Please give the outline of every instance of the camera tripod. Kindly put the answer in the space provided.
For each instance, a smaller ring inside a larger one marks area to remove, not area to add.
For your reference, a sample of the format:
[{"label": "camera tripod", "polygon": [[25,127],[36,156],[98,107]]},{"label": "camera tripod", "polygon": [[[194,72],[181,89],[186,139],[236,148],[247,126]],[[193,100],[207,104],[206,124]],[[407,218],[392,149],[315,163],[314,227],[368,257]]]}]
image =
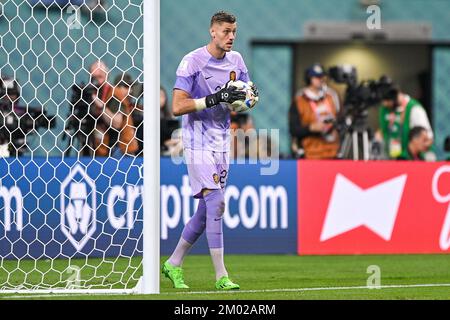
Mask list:
[{"label": "camera tripod", "polygon": [[[337,158],[342,159],[346,159],[361,160],[368,161],[371,157],[370,130],[367,125],[365,119],[360,121],[356,121],[349,126],[345,128],[341,145],[340,149],[338,153]],[[349,153],[352,151],[352,154]]]}]

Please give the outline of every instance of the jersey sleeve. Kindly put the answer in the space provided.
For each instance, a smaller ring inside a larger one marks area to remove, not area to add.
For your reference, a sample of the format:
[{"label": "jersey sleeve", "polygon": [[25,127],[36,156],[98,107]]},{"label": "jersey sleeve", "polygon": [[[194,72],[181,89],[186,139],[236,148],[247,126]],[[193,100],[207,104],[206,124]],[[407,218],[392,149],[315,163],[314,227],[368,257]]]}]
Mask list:
[{"label": "jersey sleeve", "polygon": [[250,78],[248,70],[242,57],[239,53],[238,55],[238,67],[240,71],[240,75],[238,80],[240,80],[246,82],[250,81]]},{"label": "jersey sleeve", "polygon": [[193,61],[187,56],[185,56],[179,65],[176,74],[176,79],[173,89],[180,89],[192,95],[193,86],[196,75],[197,74],[195,70]]},{"label": "jersey sleeve", "polygon": [[250,78],[248,72],[241,72],[239,79],[240,80],[246,82],[250,81]]}]

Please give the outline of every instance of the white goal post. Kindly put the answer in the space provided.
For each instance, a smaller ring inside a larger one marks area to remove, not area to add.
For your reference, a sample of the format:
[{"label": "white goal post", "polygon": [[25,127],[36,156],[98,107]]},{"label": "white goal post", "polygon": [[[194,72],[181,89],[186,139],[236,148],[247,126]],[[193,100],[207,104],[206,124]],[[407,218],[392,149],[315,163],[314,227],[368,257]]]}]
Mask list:
[{"label": "white goal post", "polygon": [[159,269],[160,261],[160,168],[160,109],[153,107],[159,105],[160,69],[160,0],[146,1],[144,7],[144,51],[144,87],[146,92],[151,92],[149,101],[144,105],[147,110],[144,114],[144,119],[149,119],[144,127],[145,131],[144,141],[146,150],[150,150],[150,155],[144,158],[144,189],[149,190],[144,199],[144,221],[143,230],[144,236],[143,275],[142,293],[148,294],[153,293],[159,293],[160,287]]},{"label": "white goal post", "polygon": [[[3,0],[0,6],[0,295],[19,294],[158,294],[160,278],[160,181],[159,177],[160,147],[159,95],[160,79],[160,0]],[[102,75],[106,75],[105,82],[101,82]]]}]

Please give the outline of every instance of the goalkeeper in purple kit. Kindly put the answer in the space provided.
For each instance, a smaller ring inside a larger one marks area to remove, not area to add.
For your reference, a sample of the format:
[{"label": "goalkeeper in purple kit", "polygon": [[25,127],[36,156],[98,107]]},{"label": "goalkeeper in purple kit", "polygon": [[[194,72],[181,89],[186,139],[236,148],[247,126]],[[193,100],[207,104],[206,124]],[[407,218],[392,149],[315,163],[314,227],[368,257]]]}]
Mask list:
[{"label": "goalkeeper in purple kit", "polygon": [[[197,210],[184,229],[175,250],[162,267],[163,274],[171,280],[175,288],[189,288],[184,282],[182,264],[185,256],[200,236],[205,230],[210,253],[215,270],[216,278],[215,288],[221,290],[231,290],[240,288],[238,284],[231,282],[224,264],[223,235],[224,190],[228,174],[230,142],[230,104],[238,100],[245,100],[246,94],[228,83],[237,80],[249,82],[248,70],[240,54],[231,50],[236,36],[237,25],[235,16],[221,10],[212,16],[210,27],[211,40],[208,44],[189,53],[182,60],[178,68],[176,81],[173,92],[173,113],[177,116],[182,115],[183,145],[190,183],[194,197],[200,199]],[[253,86],[253,92],[257,96],[257,88]]]}]

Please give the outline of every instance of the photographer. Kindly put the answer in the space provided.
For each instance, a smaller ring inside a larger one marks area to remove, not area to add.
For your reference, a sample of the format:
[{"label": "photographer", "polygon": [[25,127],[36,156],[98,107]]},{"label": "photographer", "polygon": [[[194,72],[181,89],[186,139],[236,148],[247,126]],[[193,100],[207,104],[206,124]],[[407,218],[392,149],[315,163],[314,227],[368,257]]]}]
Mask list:
[{"label": "photographer", "polygon": [[289,120],[290,124],[290,131],[293,141],[293,151],[303,148],[305,159],[332,159],[336,157],[339,147],[339,138],[338,133],[334,125],[337,117],[338,107],[336,104],[336,99],[329,91],[325,83],[325,78],[326,74],[323,68],[320,64],[314,64],[305,71],[305,80],[307,87],[300,91],[295,98],[295,102],[291,107]]},{"label": "photographer", "polygon": [[89,70],[91,75],[90,84],[73,85],[73,94],[71,102],[72,108],[72,115],[66,125],[66,130],[78,139],[82,147],[80,154],[91,157],[93,152],[97,156],[121,158],[124,154],[135,155],[139,150],[139,145],[136,136],[136,127],[134,123],[134,118],[138,118],[136,112],[137,106],[136,99],[132,98],[130,90],[134,84],[130,76],[126,74],[118,76],[115,80],[113,85],[107,81],[109,71],[106,65],[100,60],[91,65]]},{"label": "photographer", "polygon": [[419,102],[403,92],[389,80],[381,92],[382,104],[379,111],[379,118],[380,128],[377,132],[376,136],[376,140],[384,142],[386,155],[391,159],[396,159],[408,150],[409,136],[411,128],[419,126],[425,128],[427,135],[425,143],[426,150],[430,149],[433,143],[433,134],[426,112]]},{"label": "photographer", "polygon": [[6,77],[2,77],[0,80],[0,157],[7,157],[10,155],[10,151],[11,147],[10,143],[15,144],[11,140],[11,136],[10,131],[8,127],[8,123],[7,116],[15,116],[15,109],[21,113],[16,115],[21,115],[23,114],[22,110],[18,108],[18,102],[20,94],[17,82],[10,78]]},{"label": "photographer", "polygon": [[[106,103],[97,98],[94,103],[101,115],[102,125],[105,130],[103,134],[103,139],[99,147],[96,152],[96,155],[109,156],[116,158],[120,158],[124,155],[135,155],[139,149],[139,145],[136,136],[136,127],[134,123],[133,114],[136,108],[136,104],[130,96],[130,91],[133,84],[133,79],[127,74],[117,76],[114,82],[114,86],[107,97]],[[107,153],[103,154],[105,150]]]},{"label": "photographer", "polygon": [[50,129],[56,125],[56,116],[49,117],[49,116],[42,106],[37,107],[33,107],[29,105],[20,105],[20,88],[16,80],[8,77],[0,77],[0,156],[4,157],[15,156],[22,156],[28,149],[26,141],[26,137],[31,133],[37,133],[40,128]]},{"label": "photographer", "polygon": [[111,98],[113,91],[113,86],[107,82],[109,69],[104,62],[99,60],[92,64],[89,69],[91,76],[90,84],[95,88],[91,94],[91,100],[90,115],[96,120],[94,125],[95,125],[94,135],[90,135],[88,138],[88,143],[95,151],[95,155],[100,156],[109,156],[110,152],[109,144],[110,138],[109,133],[109,128],[112,127],[119,130],[122,120],[120,116],[113,113],[107,105],[107,103]]},{"label": "photographer", "polygon": [[9,111],[14,111],[15,114],[19,116],[23,115],[26,111],[25,107],[19,105],[20,95],[20,89],[18,83],[14,79],[7,77],[2,77],[0,80],[0,108],[2,112]]}]

